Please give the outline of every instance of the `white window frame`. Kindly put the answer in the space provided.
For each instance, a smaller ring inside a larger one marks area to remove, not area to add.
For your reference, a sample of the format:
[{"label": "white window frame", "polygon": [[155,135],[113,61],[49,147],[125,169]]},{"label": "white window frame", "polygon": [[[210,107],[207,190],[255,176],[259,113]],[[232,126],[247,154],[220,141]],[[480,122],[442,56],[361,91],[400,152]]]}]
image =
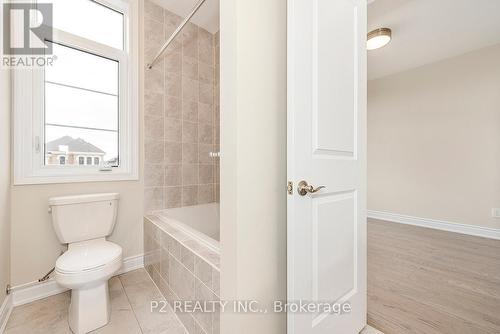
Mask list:
[{"label": "white window frame", "polygon": [[[108,181],[139,180],[139,66],[138,13],[139,9],[138,0],[92,0],[124,14],[124,49],[120,50],[85,38],[54,29],[54,42],[108,58],[118,60],[120,64],[119,117],[119,149],[120,167],[104,168],[100,166],[57,166],[45,165],[44,138],[44,70],[39,68],[13,70],[13,106],[14,146],[13,150],[14,158],[14,185],[62,183]],[[31,0],[34,5],[45,1]],[[13,30],[17,30],[14,22]],[[14,36],[21,37],[14,32]]]}]

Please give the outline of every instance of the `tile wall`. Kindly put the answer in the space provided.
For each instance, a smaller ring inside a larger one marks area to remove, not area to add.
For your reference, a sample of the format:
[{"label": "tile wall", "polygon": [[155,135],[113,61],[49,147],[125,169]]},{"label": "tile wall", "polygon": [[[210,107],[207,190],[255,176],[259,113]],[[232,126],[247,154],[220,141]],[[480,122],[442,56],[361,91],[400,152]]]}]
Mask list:
[{"label": "tile wall", "polygon": [[[145,268],[168,302],[181,301],[218,302],[220,298],[220,272],[219,255],[185,234],[177,230],[154,216],[149,216],[144,219],[144,240],[145,254],[144,258]],[[176,312],[178,317],[184,325],[189,334],[218,334],[220,315],[217,308],[214,313],[209,309],[205,312],[186,313]]]},{"label": "tile wall", "polygon": [[[218,34],[214,35],[192,23],[188,24],[174,41],[161,59],[152,70],[146,70],[145,77],[145,211],[209,203],[217,201],[219,197],[219,169],[218,159],[210,157],[210,152],[219,152],[219,51]],[[147,63],[152,58],[183,19],[149,1],[145,1],[144,30],[144,54]]]}]

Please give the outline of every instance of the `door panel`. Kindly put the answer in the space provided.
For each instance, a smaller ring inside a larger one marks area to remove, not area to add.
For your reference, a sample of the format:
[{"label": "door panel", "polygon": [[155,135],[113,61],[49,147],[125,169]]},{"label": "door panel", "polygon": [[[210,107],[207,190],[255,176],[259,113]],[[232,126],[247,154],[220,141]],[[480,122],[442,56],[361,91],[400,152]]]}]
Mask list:
[{"label": "door panel", "polygon": [[[295,186],[293,194],[288,196],[288,301],[305,301],[339,303],[349,302],[353,312],[339,316],[326,313],[288,314],[288,333],[301,334],[356,334],[366,325],[366,84],[366,0],[288,0],[288,176]],[[314,186],[326,186],[323,190],[300,197],[296,188],[302,179]]]},{"label": "door panel", "polygon": [[[334,301],[343,300],[356,288],[355,279],[356,247],[357,243],[354,237],[357,229],[356,198],[356,193],[348,193],[317,198],[313,200],[313,218],[312,222],[313,234],[313,301],[329,300]],[[336,219],[342,219],[342,224],[336,223]]]},{"label": "door panel", "polygon": [[[313,132],[315,138],[314,149],[327,154],[352,156],[355,149],[355,98],[357,94],[357,81],[354,76],[357,71],[357,63],[351,54],[356,55],[358,46],[357,39],[357,28],[358,23],[357,14],[358,9],[349,1],[313,0],[313,39],[313,115],[316,128]],[[331,13],[336,13],[336,20],[332,20]],[[345,49],[353,52],[346,52]]]}]

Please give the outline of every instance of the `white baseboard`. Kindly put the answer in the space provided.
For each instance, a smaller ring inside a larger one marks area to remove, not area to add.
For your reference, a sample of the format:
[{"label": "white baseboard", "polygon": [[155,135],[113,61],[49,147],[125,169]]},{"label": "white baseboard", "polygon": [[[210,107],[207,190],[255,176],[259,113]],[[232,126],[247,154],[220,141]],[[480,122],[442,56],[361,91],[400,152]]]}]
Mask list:
[{"label": "white baseboard", "polygon": [[[69,290],[58,285],[56,281],[52,278],[42,283],[34,282],[12,288],[12,305],[13,307],[22,305],[61,293]],[[143,254],[131,257],[130,257],[123,260],[123,265],[116,275],[118,275],[138,269],[143,267]]]},{"label": "white baseboard", "polygon": [[416,217],[380,211],[376,211],[368,210],[368,218],[383,220],[396,223],[418,226],[428,228],[463,234],[487,238],[500,240],[500,229],[489,228],[471,225],[462,224],[438,220]]},{"label": "white baseboard", "polygon": [[10,315],[13,308],[12,303],[12,297],[11,295],[7,295],[2,304],[0,307],[0,334],[4,333],[5,328]]},{"label": "white baseboard", "polygon": [[139,269],[144,267],[144,261],[143,263],[144,254],[140,254],[135,256],[134,256],[124,259],[122,267],[116,275],[118,275],[129,272],[134,270]]}]

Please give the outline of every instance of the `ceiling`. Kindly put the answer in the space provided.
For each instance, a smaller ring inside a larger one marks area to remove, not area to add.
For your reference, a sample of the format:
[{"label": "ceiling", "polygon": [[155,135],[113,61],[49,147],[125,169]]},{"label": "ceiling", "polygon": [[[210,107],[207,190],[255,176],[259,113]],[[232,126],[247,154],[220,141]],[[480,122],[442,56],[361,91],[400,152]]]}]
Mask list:
[{"label": "ceiling", "polygon": [[[213,34],[219,30],[219,0],[206,0],[190,21],[205,29]],[[155,3],[182,17],[186,17],[191,11],[199,0],[151,0]]]},{"label": "ceiling", "polygon": [[368,52],[368,76],[370,80],[386,76],[459,55],[495,44],[500,43],[500,0],[375,0],[368,6],[368,31],[382,27],[392,28],[393,38],[390,44],[381,49]]}]

